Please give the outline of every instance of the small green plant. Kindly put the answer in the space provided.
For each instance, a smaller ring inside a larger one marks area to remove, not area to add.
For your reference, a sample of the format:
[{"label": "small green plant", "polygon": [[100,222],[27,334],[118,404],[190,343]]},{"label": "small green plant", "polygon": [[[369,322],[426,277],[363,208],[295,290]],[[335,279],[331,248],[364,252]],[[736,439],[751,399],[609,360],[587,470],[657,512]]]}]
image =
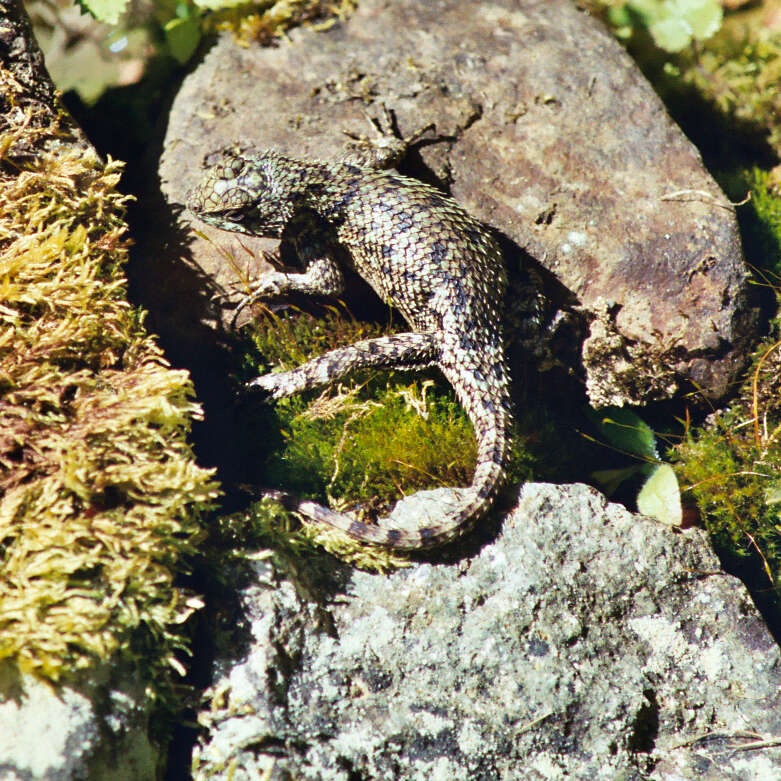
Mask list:
[{"label": "small green plant", "polygon": [[[340,0],[329,3],[316,0],[164,0],[155,5],[154,14],[163,31],[168,53],[180,63],[186,63],[196,51],[204,33],[220,29],[232,29],[239,41],[245,44],[251,40],[266,44],[293,26],[305,22],[316,22],[327,25],[329,18],[346,14],[354,8],[355,0]],[[116,26],[129,8],[131,0],[76,0],[79,6],[98,20]]]},{"label": "small green plant", "polygon": [[619,37],[629,37],[636,27],[647,29],[657,46],[670,53],[679,52],[691,45],[692,41],[702,41],[713,35],[721,26],[723,15],[721,4],[716,0],[630,0],[626,2],[608,2],[608,19],[615,27]]},{"label": "small green plant", "polygon": [[633,411],[622,408],[607,408],[598,412],[591,411],[589,416],[596,425],[600,433],[615,450],[637,459],[638,463],[623,468],[594,471],[592,477],[609,496],[625,481],[641,476],[644,481],[637,497],[637,507],[640,512],[669,525],[680,525],[682,520],[681,496],[675,472],[670,464],[663,462],[658,453],[656,436],[649,426]]}]

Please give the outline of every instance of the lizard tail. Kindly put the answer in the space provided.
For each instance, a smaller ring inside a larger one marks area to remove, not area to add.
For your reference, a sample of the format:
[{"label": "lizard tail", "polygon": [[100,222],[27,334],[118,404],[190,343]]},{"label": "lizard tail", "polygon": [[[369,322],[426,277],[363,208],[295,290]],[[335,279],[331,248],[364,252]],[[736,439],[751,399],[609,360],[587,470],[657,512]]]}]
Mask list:
[{"label": "lizard tail", "polygon": [[[312,520],[339,529],[359,541],[401,551],[422,549],[444,544],[470,529],[490,507],[502,485],[508,452],[509,396],[504,366],[499,360],[486,379],[486,371],[441,367],[443,372],[454,388],[472,423],[477,441],[477,462],[471,486],[455,490],[458,498],[443,509],[439,500],[434,505],[434,511],[416,531],[390,527],[392,516],[375,523],[359,521],[309,500],[300,500],[282,492],[266,492],[269,496],[282,501],[285,506]],[[413,496],[422,498],[428,492],[422,491]]]}]

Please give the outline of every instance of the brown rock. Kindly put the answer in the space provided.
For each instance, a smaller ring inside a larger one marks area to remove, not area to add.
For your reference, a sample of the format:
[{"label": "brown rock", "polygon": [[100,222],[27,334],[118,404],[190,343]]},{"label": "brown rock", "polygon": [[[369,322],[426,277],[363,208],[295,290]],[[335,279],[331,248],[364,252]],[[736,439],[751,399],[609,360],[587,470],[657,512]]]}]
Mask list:
[{"label": "brown rock", "polygon": [[[721,396],[740,365],[755,315],[746,305],[746,276],[733,209],[703,166],[699,153],[678,129],[629,57],[600,24],[566,0],[498,0],[489,3],[363,0],[353,17],[322,32],[299,28],[276,48],[240,47],[227,37],[221,39],[183,86],[172,111],[161,167],[164,192],[171,203],[183,203],[185,190],[196,181],[204,153],[237,140],[303,157],[338,158],[344,149],[346,132],[371,134],[363,112],[377,113],[380,102],[392,110],[405,137],[431,122],[435,129],[413,148],[401,168],[448,187],[456,199],[551,272],[573,296],[591,329],[582,350],[588,392],[593,405],[632,403],[667,397],[693,380],[711,397]],[[196,262],[222,286],[238,277],[213,245],[197,240],[191,248]],[[210,235],[218,246],[228,248],[250,276],[258,271],[252,253],[271,244],[216,232]],[[518,260],[508,257],[511,273]]]}]

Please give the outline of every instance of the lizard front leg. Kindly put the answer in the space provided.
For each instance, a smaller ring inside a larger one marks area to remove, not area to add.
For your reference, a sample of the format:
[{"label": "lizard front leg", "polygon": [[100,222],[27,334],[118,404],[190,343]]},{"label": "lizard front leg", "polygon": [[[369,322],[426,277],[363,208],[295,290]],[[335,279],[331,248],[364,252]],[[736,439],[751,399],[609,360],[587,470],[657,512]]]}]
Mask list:
[{"label": "lizard front leg", "polygon": [[241,306],[245,306],[263,298],[275,298],[295,293],[333,297],[338,295],[344,290],[344,278],[338,264],[329,257],[324,255],[317,258],[308,263],[304,272],[285,272],[276,270],[263,273],[260,277],[251,284],[251,292]]},{"label": "lizard front leg", "polygon": [[286,272],[275,270],[263,273],[250,285],[250,293],[241,300],[233,316],[232,322],[236,323],[239,313],[259,300],[280,298],[295,293],[333,297],[340,295],[344,288],[344,278],[338,263],[326,254],[320,254],[309,262],[304,272]]},{"label": "lizard front leg", "polygon": [[436,362],[439,357],[439,343],[436,334],[428,332],[408,332],[359,341],[349,346],[332,350],[290,371],[263,375],[248,383],[248,387],[265,390],[274,399],[331,383],[353,371],[376,367],[412,367],[421,368]]}]

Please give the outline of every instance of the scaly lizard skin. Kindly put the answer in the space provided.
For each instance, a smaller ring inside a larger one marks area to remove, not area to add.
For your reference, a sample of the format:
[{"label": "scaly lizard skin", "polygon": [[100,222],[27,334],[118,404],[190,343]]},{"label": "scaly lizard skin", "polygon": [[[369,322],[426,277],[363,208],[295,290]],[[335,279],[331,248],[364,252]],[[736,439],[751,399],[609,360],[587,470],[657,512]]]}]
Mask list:
[{"label": "scaly lizard skin", "polygon": [[473,425],[477,441],[477,463],[471,487],[460,491],[457,506],[438,522],[413,532],[357,521],[307,501],[298,505],[299,511],[343,530],[356,539],[395,549],[411,550],[445,543],[470,528],[490,507],[504,478],[510,405],[501,313],[506,281],[500,250],[485,228],[450,198],[430,186],[396,173],[352,164],[294,160],[275,152],[236,148],[224,149],[197,187],[188,194],[188,208],[202,220],[225,230],[281,239],[292,247],[303,269],[297,273],[274,271],[263,274],[254,285],[250,300],[303,293],[337,297],[343,290],[343,277],[339,262],[348,262],[384,300],[401,312],[412,331],[368,340],[331,351],[292,370],[260,376],[249,384],[277,398],[330,383],[353,371],[369,367],[423,367],[435,364],[450,382]]}]

